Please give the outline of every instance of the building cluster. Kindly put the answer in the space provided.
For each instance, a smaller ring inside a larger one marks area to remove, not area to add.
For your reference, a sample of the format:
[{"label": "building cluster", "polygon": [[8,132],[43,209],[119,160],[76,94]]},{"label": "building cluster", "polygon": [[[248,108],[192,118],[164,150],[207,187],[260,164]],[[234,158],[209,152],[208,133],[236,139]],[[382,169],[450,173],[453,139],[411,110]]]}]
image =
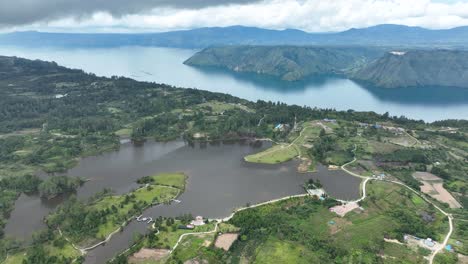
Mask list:
[{"label": "building cluster", "polygon": [[362,122],[358,124],[360,125],[358,126],[366,128],[368,127],[372,127],[376,129],[381,129],[386,130],[392,132],[396,134],[403,134],[405,130],[405,129],[400,127],[386,126],[382,125],[375,123],[377,124],[373,124],[363,123]]}]

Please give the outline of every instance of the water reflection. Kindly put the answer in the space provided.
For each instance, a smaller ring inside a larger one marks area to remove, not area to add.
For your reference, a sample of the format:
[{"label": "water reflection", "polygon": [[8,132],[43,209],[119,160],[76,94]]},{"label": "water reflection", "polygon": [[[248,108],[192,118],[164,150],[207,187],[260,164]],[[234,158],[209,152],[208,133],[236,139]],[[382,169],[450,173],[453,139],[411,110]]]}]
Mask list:
[{"label": "water reflection", "polygon": [[275,78],[253,74],[236,73],[224,70],[202,69],[186,65],[182,63],[197,51],[193,50],[149,47],[125,47],[101,49],[82,49],[6,47],[0,46],[0,54],[53,61],[68,67],[83,69],[101,76],[126,76],[142,81],[149,81],[168,84],[180,87],[196,88],[215,92],[228,93],[238,97],[250,100],[280,101],[289,104],[302,105],[321,108],[331,108],[339,110],[373,111],[379,113],[388,112],[392,115],[404,115],[411,118],[431,121],[452,118],[468,118],[468,101],[467,97],[468,89],[426,87],[422,88],[390,89],[377,88],[334,76],[324,76],[297,82],[291,82],[281,81]]}]

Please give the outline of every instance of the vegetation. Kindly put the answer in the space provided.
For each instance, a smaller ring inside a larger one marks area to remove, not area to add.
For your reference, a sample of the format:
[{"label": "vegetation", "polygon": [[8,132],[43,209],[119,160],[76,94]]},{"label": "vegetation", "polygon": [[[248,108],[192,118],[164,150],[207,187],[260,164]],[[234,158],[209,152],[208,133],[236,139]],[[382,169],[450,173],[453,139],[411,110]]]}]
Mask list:
[{"label": "vegetation", "polygon": [[[196,227],[192,230],[186,229],[180,229],[179,226],[188,224],[193,217],[189,215],[186,215],[175,218],[165,218],[161,217],[156,219],[154,224],[155,228],[153,231],[145,235],[131,247],[129,251],[124,252],[109,263],[120,264],[127,263],[127,258],[142,248],[161,249],[172,249],[182,234],[197,232],[206,232],[213,231],[215,227],[215,223],[209,223],[205,225]],[[189,235],[182,239],[179,245],[173,253],[159,261],[156,263],[180,263],[200,256],[204,253],[211,254],[208,250],[208,246],[212,246],[212,242],[214,239],[214,233],[209,233],[211,234]]]},{"label": "vegetation", "polygon": [[[414,204],[407,196],[412,194],[405,188],[394,184],[382,182],[372,182],[368,185],[370,197],[362,202],[365,211],[355,210],[341,219],[327,209],[337,203],[329,198],[323,201],[307,197],[291,199],[238,212],[228,223],[231,228],[237,227],[240,236],[227,253],[211,246],[202,246],[200,237],[186,238],[178,250],[169,257],[159,261],[163,263],[175,263],[182,262],[195,258],[199,260],[209,260],[209,263],[267,263],[326,263],[333,261],[339,263],[344,262],[379,263],[385,260],[394,258],[409,263],[425,263],[423,256],[428,255],[426,251],[393,243],[385,242],[383,238],[403,240],[403,234],[430,236],[440,240],[445,234],[447,223],[444,216],[425,202]],[[134,252],[143,247],[152,248],[164,248],[164,241],[174,243],[176,238],[172,239],[167,230],[166,221],[159,220],[160,234],[150,234],[138,243]],[[434,218],[429,221],[423,219],[422,213],[432,214]],[[118,263],[124,263],[126,257],[121,257]]]},{"label": "vegetation", "polygon": [[149,184],[156,185],[169,186],[183,190],[185,187],[186,179],[186,175],[182,173],[162,173],[156,175],[143,177],[137,180],[137,183],[142,184]]},{"label": "vegetation", "polygon": [[176,173],[152,176],[158,181],[147,185],[124,195],[110,195],[110,193],[105,193],[88,202],[80,201],[75,198],[69,199],[47,218],[48,225],[52,228],[60,228],[64,235],[76,242],[81,244],[96,240],[104,240],[111,233],[120,228],[131,218],[140,214],[146,208],[151,205],[161,203],[168,202],[173,199],[183,190],[184,186],[176,187],[168,187],[175,183],[185,182],[185,175]]},{"label": "vegetation", "polygon": [[298,155],[297,149],[292,145],[283,144],[279,144],[264,151],[254,154],[246,156],[245,160],[249,162],[272,164],[282,163],[283,162],[288,161],[294,158]]},{"label": "vegetation", "polygon": [[81,179],[76,177],[75,178],[64,176],[52,176],[44,180],[38,187],[41,197],[52,198],[60,194],[68,192],[73,192],[80,186],[85,182]]},{"label": "vegetation", "polygon": [[467,88],[468,79],[466,76],[468,64],[467,63],[468,52],[460,50],[411,50],[402,55],[397,55],[388,53],[379,59],[365,66],[352,76],[353,78],[371,83],[376,86],[388,88],[405,87],[417,87],[438,86]]},{"label": "vegetation", "polygon": [[237,72],[260,73],[276,77],[288,81],[294,81],[301,80],[314,75],[320,75],[343,74],[352,69],[376,58],[383,53],[381,50],[376,48],[341,48],[319,47],[277,46],[228,46],[224,47],[214,47],[205,49],[197,53],[186,61],[185,64],[197,66],[205,66],[226,68]]},{"label": "vegetation", "polygon": [[468,81],[466,75],[468,51],[460,50],[405,50],[401,53],[386,52],[385,49],[367,48],[356,48],[340,47],[342,48],[295,46],[226,46],[207,48],[195,54],[184,63],[188,65],[223,68],[238,72],[243,72],[268,75],[287,81],[296,81],[306,79],[311,76],[330,75],[344,75],[350,78],[384,88],[441,86],[448,87],[459,87],[466,88]]},{"label": "vegetation", "polygon": [[[257,162],[277,163],[297,156],[331,165],[342,165],[356,158],[356,162],[349,165],[349,169],[361,174],[370,176],[384,173],[392,179],[397,179],[417,189],[420,183],[411,176],[416,171],[430,171],[444,179],[444,187],[454,194],[456,199],[466,203],[467,178],[467,122],[453,120],[441,121],[430,124],[401,117],[394,117],[367,112],[339,111],[287,105],[279,102],[250,102],[227,95],[190,89],[181,89],[161,84],[139,82],[122,77],[104,78],[64,68],[52,63],[5,57],[0,57],[0,178],[1,225],[4,226],[17,197],[22,193],[39,192],[48,197],[77,188],[78,180],[52,176],[43,182],[32,174],[38,171],[63,172],[75,165],[79,158],[118,148],[120,135],[129,135],[137,144],[147,139],[168,140],[181,137],[188,141],[251,138],[269,138],[279,143],[265,153],[269,155],[257,154]],[[401,239],[404,232],[439,239],[446,225],[435,210],[414,195],[394,188],[386,188],[372,183],[369,199],[362,203],[366,213],[353,213],[345,217],[336,230],[327,224],[329,220],[339,221],[328,209],[335,201],[295,200],[241,212],[229,223],[241,229],[240,239],[227,254],[209,247],[199,251],[204,259],[223,262],[229,259],[237,262],[244,257],[254,260],[257,253],[262,257],[262,248],[278,248],[278,254],[301,251],[307,259],[327,262],[331,259],[342,261],[358,258],[371,262],[379,258],[378,253],[385,249],[382,237]],[[44,246],[31,247],[31,261],[68,262],[50,258],[68,251],[68,245],[61,249],[49,246],[57,240],[62,241],[57,231],[59,226],[65,236],[75,242],[86,243],[102,239],[152,203],[169,201],[184,187],[185,175],[173,173],[146,177],[139,182],[147,185],[126,195],[112,195],[109,191],[101,193],[89,201],[80,201],[72,197],[47,219],[50,234],[42,237]],[[3,258],[8,251],[14,259],[21,259],[20,244],[2,238],[0,245]],[[170,246],[177,235],[167,233],[162,247]],[[419,217],[423,212],[436,218],[433,222],[427,223]],[[273,128],[278,124],[286,124],[293,129],[279,130]],[[455,209],[451,212],[465,216],[465,209]],[[174,222],[165,226],[172,231]],[[408,139],[412,141],[409,145],[401,144]],[[325,123],[325,118],[338,120]],[[401,128],[397,132],[387,127]],[[73,254],[63,253],[71,259]]]}]

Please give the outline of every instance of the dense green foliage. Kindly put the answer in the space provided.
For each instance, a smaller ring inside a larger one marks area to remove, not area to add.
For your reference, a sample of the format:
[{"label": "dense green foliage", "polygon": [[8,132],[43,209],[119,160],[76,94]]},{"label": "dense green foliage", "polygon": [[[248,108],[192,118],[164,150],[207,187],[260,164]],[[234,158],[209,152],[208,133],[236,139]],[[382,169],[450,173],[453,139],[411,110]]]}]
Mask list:
[{"label": "dense green foliage", "polygon": [[185,64],[196,66],[204,66],[225,68],[238,72],[259,73],[277,77],[283,80],[290,81],[301,80],[316,75],[321,75],[344,74],[361,65],[372,60],[383,53],[381,50],[374,48],[346,48],[312,47],[284,46],[227,46],[221,47],[207,48],[197,53],[186,61]]},{"label": "dense green foliage", "polygon": [[400,87],[433,86],[458,87],[468,88],[468,76],[468,59],[468,52],[461,50],[411,50],[402,55],[397,55],[390,53],[361,69],[351,77],[356,79],[371,83],[379,87],[392,88]]},{"label": "dense green foliage", "polygon": [[[279,123],[292,125],[295,121],[316,120],[327,118],[339,119],[338,124],[329,124],[330,131],[322,131],[312,143],[308,154],[313,158],[326,164],[341,165],[353,159],[354,155],[376,167],[367,171],[385,171],[416,188],[420,185],[412,176],[413,171],[429,169],[446,180],[447,188],[465,195],[466,189],[466,122],[451,120],[446,123],[428,124],[403,117],[391,117],[387,114],[379,115],[371,112],[339,111],[287,105],[279,102],[258,101],[254,103],[227,95],[191,89],[180,89],[161,84],[139,82],[121,77],[104,78],[60,67],[53,63],[0,57],[0,68],[3,75],[0,82],[0,202],[2,213],[6,218],[20,192],[39,191],[49,197],[76,188],[78,181],[55,176],[43,182],[29,175],[40,170],[47,172],[62,172],[73,166],[80,157],[118,148],[119,136],[130,137],[136,141],[143,141],[147,138],[166,140],[182,137],[187,140],[207,140],[267,137],[283,143],[289,140],[290,132],[274,130],[274,126]],[[258,246],[272,237],[285,240],[294,245],[301,245],[313,251],[317,260],[348,259],[355,254],[363,254],[372,262],[381,246],[382,233],[362,244],[354,252],[343,245],[329,245],[326,238],[316,235],[317,230],[304,230],[304,223],[317,213],[325,213],[334,202],[324,204],[317,201],[308,202],[268,212],[249,210],[232,220],[242,228],[241,243],[234,244],[234,252],[247,252],[251,257]],[[72,197],[46,220],[51,230],[60,227],[66,235],[77,241],[89,238],[99,239],[109,230],[155,201],[150,199],[143,201],[132,195],[113,198],[107,193],[88,201],[79,201]],[[423,227],[417,217],[401,208],[392,214],[386,211],[383,219],[376,217],[379,225],[388,220],[397,226],[386,231],[393,237],[399,237],[403,232],[414,231],[419,235],[437,235],[439,230],[432,226]],[[429,147],[420,147],[417,142],[406,148],[390,141],[402,138],[415,141],[405,134],[397,135],[381,129],[358,127],[358,122],[375,123],[388,123],[400,126],[417,138],[435,143]],[[39,263],[50,260],[49,248],[31,247],[30,261]],[[436,124],[457,127],[457,133],[444,133]],[[220,252],[206,251],[213,259],[224,258]],[[364,232],[360,228],[354,233],[358,238]],[[277,245],[276,240],[266,245]],[[49,237],[55,241],[58,235]],[[412,223],[399,222],[403,219]]]},{"label": "dense green foliage", "polygon": [[269,75],[288,81],[302,80],[315,75],[333,75],[337,74],[344,75],[352,79],[369,83],[375,86],[387,88],[426,86],[467,87],[468,52],[461,50],[412,50],[401,53],[384,53],[386,49],[358,48],[349,48],[343,47],[337,48],[277,46],[224,46],[204,49],[188,59],[185,63],[189,65],[198,66],[220,67],[235,71]]},{"label": "dense green foliage", "polygon": [[51,198],[63,193],[76,191],[75,190],[85,182],[81,179],[77,177],[73,178],[65,176],[52,176],[43,181],[38,187],[39,192],[42,197]]}]

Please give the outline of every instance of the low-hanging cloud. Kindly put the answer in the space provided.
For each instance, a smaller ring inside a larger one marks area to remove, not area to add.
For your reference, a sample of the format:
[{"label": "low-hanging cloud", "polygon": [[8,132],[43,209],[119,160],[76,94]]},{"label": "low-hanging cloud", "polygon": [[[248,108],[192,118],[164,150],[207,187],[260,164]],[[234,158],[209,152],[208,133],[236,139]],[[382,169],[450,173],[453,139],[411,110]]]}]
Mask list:
[{"label": "low-hanging cloud", "polygon": [[80,0],[11,0],[16,4],[5,4],[0,0],[0,24],[6,25],[10,29],[29,29],[90,32],[105,31],[126,31],[130,32],[153,31],[165,31],[200,27],[242,25],[275,29],[294,28],[315,32],[324,31],[339,31],[354,27],[358,28],[388,23],[433,28],[447,28],[468,25],[468,0],[445,1],[441,0],[295,0]]},{"label": "low-hanging cloud", "polygon": [[67,17],[84,18],[98,12],[104,12],[118,18],[125,15],[143,13],[148,10],[160,7],[170,7],[178,9],[197,9],[212,6],[235,4],[244,4],[259,1],[257,0],[0,0],[0,25],[8,26],[23,25],[43,21],[49,21]]}]

